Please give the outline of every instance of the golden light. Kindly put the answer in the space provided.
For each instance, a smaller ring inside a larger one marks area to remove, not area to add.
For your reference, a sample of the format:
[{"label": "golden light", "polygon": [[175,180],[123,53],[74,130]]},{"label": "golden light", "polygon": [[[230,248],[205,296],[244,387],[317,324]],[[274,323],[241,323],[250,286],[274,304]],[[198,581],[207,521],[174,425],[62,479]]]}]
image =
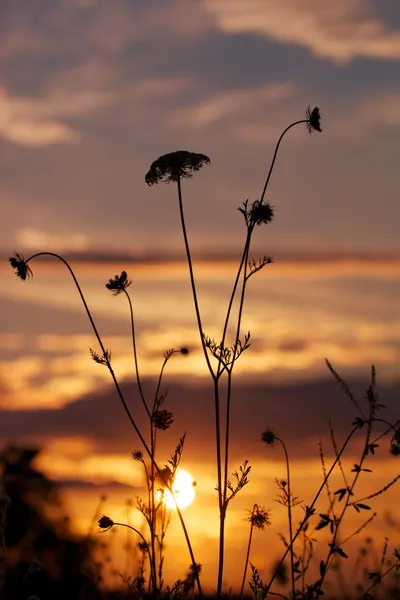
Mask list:
[{"label": "golden light", "polygon": [[[195,497],[195,487],[196,483],[188,472],[184,470],[178,470],[175,476],[172,488],[179,507],[181,509],[186,507],[192,503]],[[166,507],[170,509],[174,509],[176,508],[174,499],[171,493],[166,489],[165,496]]]}]

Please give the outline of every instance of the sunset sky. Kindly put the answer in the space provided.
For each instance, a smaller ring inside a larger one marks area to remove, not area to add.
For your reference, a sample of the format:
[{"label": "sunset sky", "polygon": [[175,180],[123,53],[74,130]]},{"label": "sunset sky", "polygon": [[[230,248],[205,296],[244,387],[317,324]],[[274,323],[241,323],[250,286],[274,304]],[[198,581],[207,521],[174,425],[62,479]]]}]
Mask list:
[{"label": "sunset sky", "polygon": [[[88,347],[98,347],[68,273],[62,265],[42,260],[32,263],[34,278],[22,284],[6,263],[13,252],[53,251],[69,255],[135,415],[143,425],[134,379],[128,308],[125,297],[113,297],[103,285],[124,268],[132,280],[130,289],[136,317],[140,367],[146,390],[153,391],[165,350],[188,346],[189,356],[175,355],[168,365],[164,382],[175,421],[160,449],[166,460],[183,431],[188,430],[185,466],[197,481],[197,499],[187,510],[200,560],[212,574],[204,577],[212,586],[217,520],[215,485],[212,388],[200,349],[187,271],[174,184],[148,187],[143,179],[153,159],[180,148],[207,154],[212,162],[182,186],[205,334],[219,338],[246,231],[238,208],[246,199],[259,199],[278,136],[289,123],[304,118],[306,107],[320,106],[323,132],[309,135],[304,125],[292,129],[284,140],[266,197],[275,207],[275,221],[256,230],[251,256],[273,255],[275,261],[250,280],[241,333],[252,331],[252,346],[238,362],[233,405],[232,471],[246,458],[253,463],[254,478],[232,511],[228,575],[236,575],[235,564],[244,559],[245,513],[256,502],[273,507],[275,522],[267,543],[277,545],[277,534],[287,526],[275,502],[274,477],[283,475],[283,456],[262,446],[259,436],[268,424],[278,429],[294,459],[296,494],[307,500],[322,478],[317,443],[323,438],[329,456],[329,417],[341,439],[347,432],[355,413],[326,368],[324,356],[351,382],[360,398],[369,381],[371,363],[375,363],[387,418],[397,420],[400,383],[400,213],[399,190],[400,138],[400,14],[397,0],[110,0],[25,0],[3,2],[0,8],[0,254],[0,441],[43,445],[40,465],[64,486],[66,502],[77,530],[86,531],[100,495],[107,492],[110,512],[123,514],[126,499],[140,492],[142,481],[129,453],[138,445],[114,393],[107,370],[91,362]],[[374,489],[398,473],[398,462],[382,447]],[[182,549],[170,572],[179,577],[189,561],[177,523],[171,535],[171,544]],[[254,546],[260,569],[268,567],[263,540]],[[384,517],[374,523],[378,544],[388,532]],[[397,492],[392,489],[381,506],[394,507]],[[392,527],[392,544],[399,543],[399,530]]]}]

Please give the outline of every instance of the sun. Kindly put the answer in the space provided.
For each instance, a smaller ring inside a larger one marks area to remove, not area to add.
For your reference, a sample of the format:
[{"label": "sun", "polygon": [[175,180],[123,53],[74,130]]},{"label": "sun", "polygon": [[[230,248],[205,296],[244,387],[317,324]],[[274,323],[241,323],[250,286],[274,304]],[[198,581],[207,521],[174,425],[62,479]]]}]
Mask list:
[{"label": "sun", "polygon": [[[173,489],[177,502],[179,508],[181,509],[190,505],[193,501],[195,497],[195,489],[196,483],[188,472],[184,470],[178,470],[173,481]],[[165,496],[166,507],[170,509],[174,509],[176,508],[174,499],[171,493],[166,489]]]}]

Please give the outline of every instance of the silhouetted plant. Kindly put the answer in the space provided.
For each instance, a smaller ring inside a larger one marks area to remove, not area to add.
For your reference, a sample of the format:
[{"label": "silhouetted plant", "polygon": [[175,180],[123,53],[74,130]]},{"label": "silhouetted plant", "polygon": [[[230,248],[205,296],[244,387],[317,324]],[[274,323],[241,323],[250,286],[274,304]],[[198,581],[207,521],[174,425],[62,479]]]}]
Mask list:
[{"label": "silhouetted plant", "polygon": [[[181,150],[164,155],[153,162],[145,178],[146,184],[151,185],[162,182],[173,182],[177,184],[177,191],[180,219],[189,271],[193,299],[200,339],[206,364],[213,382],[214,398],[217,480],[217,486],[220,520],[217,598],[221,598],[224,566],[225,528],[226,512],[232,496],[228,480],[232,377],[234,365],[244,350],[250,347],[250,331],[246,334],[243,343],[240,338],[243,310],[247,283],[250,277],[272,261],[272,257],[265,257],[257,262],[249,257],[252,235],[256,226],[270,223],[274,216],[274,209],[270,203],[265,201],[265,196],[275,163],[280,145],[285,134],[293,127],[299,124],[305,124],[309,132],[321,131],[319,107],[306,110],[305,119],[293,122],[285,129],[278,140],[273,157],[260,197],[250,204],[247,199],[239,209],[244,218],[246,229],[244,248],[228,305],[221,341],[217,342],[206,336],[203,327],[196,286],[193,266],[184,213],[182,187],[182,179],[191,177],[195,171],[210,163],[210,159],[205,155]],[[235,332],[232,345],[226,345],[226,341],[233,303],[238,294],[239,300],[239,308],[234,324]],[[222,440],[221,378],[225,373],[227,377],[226,407],[225,416],[225,441]],[[215,367],[211,362],[210,355],[218,361]]]}]

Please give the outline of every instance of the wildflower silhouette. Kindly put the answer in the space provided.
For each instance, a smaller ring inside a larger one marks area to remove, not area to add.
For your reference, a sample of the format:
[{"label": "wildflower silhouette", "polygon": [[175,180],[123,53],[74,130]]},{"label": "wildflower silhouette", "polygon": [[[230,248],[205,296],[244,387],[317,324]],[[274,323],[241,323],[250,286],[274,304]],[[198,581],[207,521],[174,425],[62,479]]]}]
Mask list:
[{"label": "wildflower silhouette", "polygon": [[191,178],[194,172],[198,171],[206,164],[210,164],[210,158],[203,154],[191,152],[184,150],[181,150],[166,154],[160,157],[152,163],[148,172],[145,177],[145,180],[148,185],[153,185],[162,182],[170,183],[171,182],[177,182],[184,178]]},{"label": "wildflower silhouette", "polygon": [[[255,226],[270,223],[274,216],[274,208],[264,200],[282,139],[291,128],[299,124],[305,124],[308,131],[321,131],[319,107],[306,110],[306,118],[291,123],[283,132],[278,140],[273,157],[261,195],[249,206],[248,199],[239,209],[244,218],[247,229],[243,252],[228,305],[220,343],[215,342],[204,333],[198,298],[183,206],[182,179],[188,179],[204,165],[210,163],[210,159],[205,155],[182,150],[161,156],[152,163],[145,177],[146,184],[152,185],[162,182],[176,182],[180,219],[189,272],[192,293],[200,341],[205,361],[214,386],[214,404],[216,451],[217,488],[220,519],[217,598],[221,599],[224,562],[225,536],[225,522],[227,509],[230,501],[241,488],[232,493],[228,476],[229,463],[231,397],[233,368],[244,349],[249,348],[250,332],[246,335],[244,344],[240,339],[241,324],[247,283],[250,276],[259,271],[266,265],[272,262],[271,257],[265,257],[257,262],[249,259],[249,255],[252,236]],[[235,334],[232,346],[226,347],[226,340],[229,325],[232,321],[231,313],[234,301],[238,294],[239,306],[234,325]],[[225,440],[222,439],[222,409],[221,404],[223,394],[226,394],[225,427]],[[228,382],[226,393],[220,388],[221,378],[225,373]],[[212,364],[212,359],[216,359],[217,365]]]},{"label": "wildflower silhouette", "polygon": [[24,281],[30,277],[34,277],[32,271],[28,265],[24,258],[22,254],[15,253],[14,256],[9,258],[9,262],[14,270],[15,269],[17,276]]},{"label": "wildflower silhouette", "polygon": [[247,519],[250,524],[250,530],[247,548],[244,571],[240,590],[239,599],[241,599],[243,595],[244,588],[249,560],[252,541],[253,533],[254,529],[260,530],[264,530],[266,526],[271,526],[270,511],[263,506],[259,506],[258,504],[254,504],[253,509],[249,513]]}]

